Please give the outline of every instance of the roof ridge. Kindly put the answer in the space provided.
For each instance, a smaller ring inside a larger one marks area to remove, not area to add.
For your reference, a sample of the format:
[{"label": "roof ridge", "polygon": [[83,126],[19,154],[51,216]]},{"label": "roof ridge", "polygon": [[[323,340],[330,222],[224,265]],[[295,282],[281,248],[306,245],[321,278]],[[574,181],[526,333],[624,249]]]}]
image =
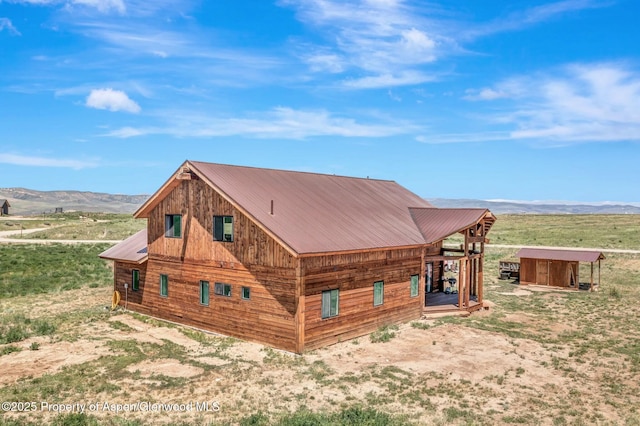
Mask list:
[{"label": "roof ridge", "polygon": [[239,165],[220,163],[209,162],[193,160],[186,160],[190,163],[195,164],[200,164],[225,166],[229,167],[250,169],[257,170],[273,171],[289,173],[296,174],[301,174],[322,176],[331,177],[351,179],[367,180],[371,181],[392,182],[398,184],[395,180],[375,178],[355,176],[340,175],[316,172],[270,168],[254,166]]}]

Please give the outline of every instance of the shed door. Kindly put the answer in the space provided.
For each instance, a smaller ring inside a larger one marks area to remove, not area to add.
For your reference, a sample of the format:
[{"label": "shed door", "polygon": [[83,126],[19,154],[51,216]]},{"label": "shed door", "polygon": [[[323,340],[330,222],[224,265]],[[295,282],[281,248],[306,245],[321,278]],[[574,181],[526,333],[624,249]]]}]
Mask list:
[{"label": "shed door", "polygon": [[537,260],[537,278],[536,280],[537,284],[542,285],[547,285],[549,284],[548,279],[548,261],[546,260]]}]

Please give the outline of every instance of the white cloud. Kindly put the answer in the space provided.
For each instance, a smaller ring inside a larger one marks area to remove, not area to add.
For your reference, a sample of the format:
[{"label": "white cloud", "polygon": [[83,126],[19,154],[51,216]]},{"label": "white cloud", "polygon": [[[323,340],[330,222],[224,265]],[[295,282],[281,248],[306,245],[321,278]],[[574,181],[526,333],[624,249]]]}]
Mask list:
[{"label": "white cloud", "polygon": [[80,169],[98,167],[98,161],[94,159],[84,160],[66,159],[32,156],[28,156],[6,153],[0,153],[0,163],[24,166],[49,167]]},{"label": "white cloud", "polygon": [[124,111],[134,113],[140,112],[141,108],[137,103],[129,98],[125,92],[119,91],[109,88],[105,89],[95,89],[91,91],[86,100],[85,106],[98,109],[107,109],[111,111]]},{"label": "white cloud", "polygon": [[338,117],[325,110],[297,110],[285,107],[278,107],[264,113],[253,114],[253,116],[241,118],[222,118],[205,115],[184,114],[173,112],[166,113],[164,119],[173,123],[166,126],[140,128],[126,127],[117,129],[102,136],[125,138],[155,134],[166,134],[178,137],[221,137],[234,135],[254,138],[301,139],[324,136],[359,137],[382,137],[409,133],[419,128],[409,122],[398,122],[380,123],[380,117],[376,119],[375,124],[359,122],[352,118]]},{"label": "white cloud", "polygon": [[21,34],[15,27],[12,23],[10,19],[4,17],[0,17],[0,31],[6,30],[12,35],[21,35]]},{"label": "white cloud", "polygon": [[127,11],[123,0],[9,0],[9,2],[14,3],[38,5],[44,6],[51,5],[62,5],[65,9],[70,10],[75,6],[86,6],[97,10],[102,13],[107,13],[113,11],[123,14]]},{"label": "white cloud", "polygon": [[495,89],[487,88],[477,91],[468,92],[467,98],[489,101],[507,97],[508,103],[500,113],[486,115],[480,119],[484,122],[499,125],[506,130],[445,135],[424,136],[424,142],[476,142],[496,140],[527,140],[547,146],[558,146],[586,142],[640,141],[640,71],[615,63],[598,63],[594,64],[576,64],[536,75],[513,78],[497,84]]},{"label": "white cloud", "polygon": [[357,79],[347,79],[343,81],[343,85],[347,88],[363,89],[384,88],[400,86],[413,85],[428,82],[435,81],[437,77],[417,71],[405,71],[395,75],[389,73],[365,77]]}]

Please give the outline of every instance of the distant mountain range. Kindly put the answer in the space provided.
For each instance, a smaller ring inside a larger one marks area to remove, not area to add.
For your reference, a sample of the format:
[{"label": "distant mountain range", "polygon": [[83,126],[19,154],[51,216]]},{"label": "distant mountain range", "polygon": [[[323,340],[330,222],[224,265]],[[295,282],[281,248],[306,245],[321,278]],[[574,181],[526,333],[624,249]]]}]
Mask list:
[{"label": "distant mountain range", "polygon": [[[10,213],[17,215],[27,215],[54,212],[56,208],[61,208],[65,211],[75,211],[117,213],[133,213],[149,198],[150,194],[131,195],[99,193],[83,191],[40,191],[22,188],[0,188],[0,199],[7,199],[11,205]],[[487,208],[495,214],[640,214],[640,203],[625,204],[621,203],[585,203],[563,202],[536,202],[501,200],[487,200],[434,198],[426,200],[437,207],[458,208]]]},{"label": "distant mountain range", "polygon": [[489,200],[459,199],[432,198],[426,200],[437,207],[446,208],[485,208],[490,210],[495,214],[640,214],[640,204],[636,203],[629,204],[605,202],[601,203],[549,202],[533,201]]},{"label": "distant mountain range", "polygon": [[58,207],[66,211],[103,212],[108,213],[132,213],[149,198],[149,195],[130,195],[99,193],[82,191],[40,191],[22,188],[0,188],[0,199],[8,199],[10,206],[10,213],[17,215],[27,215],[54,212]]}]

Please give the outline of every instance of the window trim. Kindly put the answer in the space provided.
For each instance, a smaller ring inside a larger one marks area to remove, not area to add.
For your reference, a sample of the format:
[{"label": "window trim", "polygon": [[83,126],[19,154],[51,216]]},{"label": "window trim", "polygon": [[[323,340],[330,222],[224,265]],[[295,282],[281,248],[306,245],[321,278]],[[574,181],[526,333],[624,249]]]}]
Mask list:
[{"label": "window trim", "polygon": [[[229,297],[233,296],[232,295],[232,285],[227,283],[219,282],[215,282],[214,285],[214,294],[218,296]],[[228,292],[226,291],[228,288]],[[220,291],[218,290],[221,289]]]},{"label": "window trim", "polygon": [[[329,290],[322,291],[321,298],[321,315],[322,319],[328,319],[339,316],[339,289],[331,289]],[[327,310],[325,308],[325,300],[328,300],[329,305]],[[333,305],[333,296],[335,293],[335,308]],[[327,315],[325,315],[325,311],[328,311]]]},{"label": "window trim", "polygon": [[[167,274],[160,274],[160,296],[163,297],[168,297],[169,278]],[[163,292],[163,286],[164,288],[164,295]]]},{"label": "window trim", "polygon": [[[204,280],[200,280],[199,285],[200,293],[199,302],[200,300],[200,305],[205,306],[209,306],[210,302],[210,288],[209,281]],[[203,301],[203,296],[204,294],[203,289],[206,288],[206,301]]]},{"label": "window trim", "polygon": [[[234,233],[235,229],[234,224],[234,217],[231,215],[213,215],[213,228],[212,232],[214,241],[225,242],[234,242]],[[231,233],[229,234],[225,234],[225,230],[226,224],[229,224]],[[229,218],[231,222],[226,222]]]},{"label": "window trim", "polygon": [[[410,276],[410,297],[415,297],[419,296],[419,287],[420,289],[419,280],[419,274],[415,274]],[[415,278],[415,295],[414,292],[414,276]]]},{"label": "window trim", "polygon": [[[165,237],[170,238],[182,238],[182,214],[165,214]],[[177,223],[178,226],[176,226],[176,221]]]},{"label": "window trim", "polygon": [[[241,289],[241,299],[244,300],[251,300],[251,288],[246,286],[242,286]],[[245,291],[247,292],[247,296],[245,298]]]},{"label": "window trim", "polygon": [[131,287],[132,291],[139,291],[140,277],[140,270],[138,269],[132,269],[131,274],[131,279],[132,283]]},{"label": "window trim", "polygon": [[[375,281],[373,287],[373,306],[380,306],[384,304],[384,281]],[[376,288],[380,286],[380,300],[376,301]]]}]

